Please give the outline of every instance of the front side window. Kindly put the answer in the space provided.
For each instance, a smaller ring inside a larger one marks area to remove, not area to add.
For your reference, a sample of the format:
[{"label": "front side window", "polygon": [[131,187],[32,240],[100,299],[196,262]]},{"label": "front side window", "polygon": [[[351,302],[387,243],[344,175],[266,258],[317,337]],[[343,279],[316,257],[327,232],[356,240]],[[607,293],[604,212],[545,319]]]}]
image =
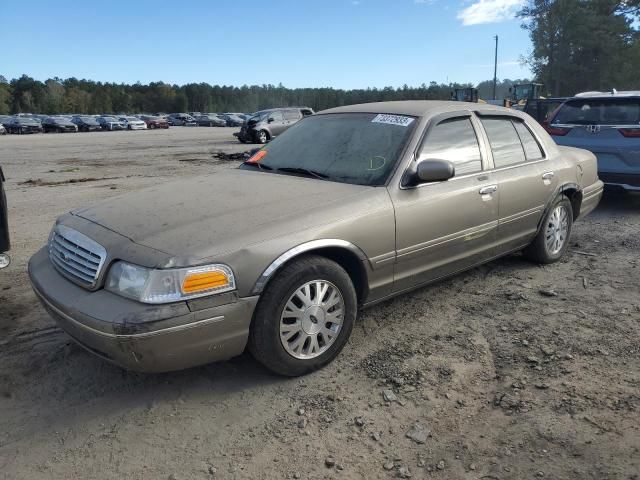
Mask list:
[{"label": "front side window", "polygon": [[283,121],[283,116],[281,112],[279,111],[275,112],[272,112],[270,116],[269,115],[269,119],[273,119],[274,121],[279,122]]},{"label": "front side window", "polygon": [[494,163],[495,168],[500,168],[525,162],[525,154],[517,132],[513,124],[509,118],[482,118],[481,121],[484,127],[488,137],[493,155]]},{"label": "front side window", "polygon": [[375,186],[384,185],[393,171],[397,162],[417,123],[414,117],[394,115],[380,115],[365,113],[341,113],[310,116],[296,123],[259,151],[255,156],[260,158],[259,162],[246,162],[260,167],[266,173],[304,174],[326,180],[353,184]]},{"label": "front side window", "polygon": [[467,117],[444,120],[433,128],[429,133],[419,153],[419,158],[427,159],[448,160],[454,164],[456,176],[478,172],[482,170],[481,156],[478,141],[471,120]]}]

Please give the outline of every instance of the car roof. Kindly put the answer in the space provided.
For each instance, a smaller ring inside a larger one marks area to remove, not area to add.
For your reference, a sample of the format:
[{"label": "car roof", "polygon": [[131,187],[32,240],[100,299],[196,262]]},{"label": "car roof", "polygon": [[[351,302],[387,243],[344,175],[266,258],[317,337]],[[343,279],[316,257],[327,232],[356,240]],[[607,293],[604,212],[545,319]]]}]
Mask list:
[{"label": "car roof", "polygon": [[614,90],[610,92],[594,91],[582,92],[577,94],[572,98],[609,98],[632,97],[640,97],[640,91],[618,91]]},{"label": "car roof", "polygon": [[318,114],[341,113],[374,113],[404,115],[422,117],[432,114],[450,111],[471,110],[481,112],[502,112],[507,115],[516,116],[520,116],[514,110],[503,107],[486,104],[452,101],[426,100],[413,100],[409,101],[396,101],[368,103],[351,105],[333,108],[316,113]]}]

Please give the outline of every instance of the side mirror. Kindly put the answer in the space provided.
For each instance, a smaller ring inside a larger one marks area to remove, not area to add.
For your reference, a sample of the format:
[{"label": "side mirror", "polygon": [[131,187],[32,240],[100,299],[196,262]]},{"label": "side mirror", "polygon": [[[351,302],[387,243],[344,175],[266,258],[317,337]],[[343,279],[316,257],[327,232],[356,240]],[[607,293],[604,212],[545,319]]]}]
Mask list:
[{"label": "side mirror", "polygon": [[412,182],[410,182],[413,186],[424,183],[447,181],[455,175],[455,167],[453,163],[447,160],[433,159],[419,159],[416,168],[415,174]]}]

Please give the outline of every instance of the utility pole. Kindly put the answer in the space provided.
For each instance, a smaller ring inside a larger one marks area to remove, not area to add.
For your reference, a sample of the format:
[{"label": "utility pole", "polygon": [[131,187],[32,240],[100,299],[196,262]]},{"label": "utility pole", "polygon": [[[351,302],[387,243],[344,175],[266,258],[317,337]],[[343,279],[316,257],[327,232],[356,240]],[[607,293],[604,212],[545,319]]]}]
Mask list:
[{"label": "utility pole", "polygon": [[498,44],[498,35],[495,35],[495,52],[494,69],[493,90],[493,100],[496,100],[497,74],[497,66]]}]

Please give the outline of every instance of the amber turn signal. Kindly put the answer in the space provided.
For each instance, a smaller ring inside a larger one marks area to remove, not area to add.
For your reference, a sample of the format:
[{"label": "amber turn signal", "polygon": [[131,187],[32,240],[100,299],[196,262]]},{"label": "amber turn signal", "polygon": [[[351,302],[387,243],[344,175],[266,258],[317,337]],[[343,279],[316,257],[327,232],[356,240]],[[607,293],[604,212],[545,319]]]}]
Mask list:
[{"label": "amber turn signal", "polygon": [[229,285],[229,279],[225,273],[221,271],[204,271],[206,272],[190,273],[185,276],[182,286],[182,292],[185,294],[190,294],[221,288]]}]

